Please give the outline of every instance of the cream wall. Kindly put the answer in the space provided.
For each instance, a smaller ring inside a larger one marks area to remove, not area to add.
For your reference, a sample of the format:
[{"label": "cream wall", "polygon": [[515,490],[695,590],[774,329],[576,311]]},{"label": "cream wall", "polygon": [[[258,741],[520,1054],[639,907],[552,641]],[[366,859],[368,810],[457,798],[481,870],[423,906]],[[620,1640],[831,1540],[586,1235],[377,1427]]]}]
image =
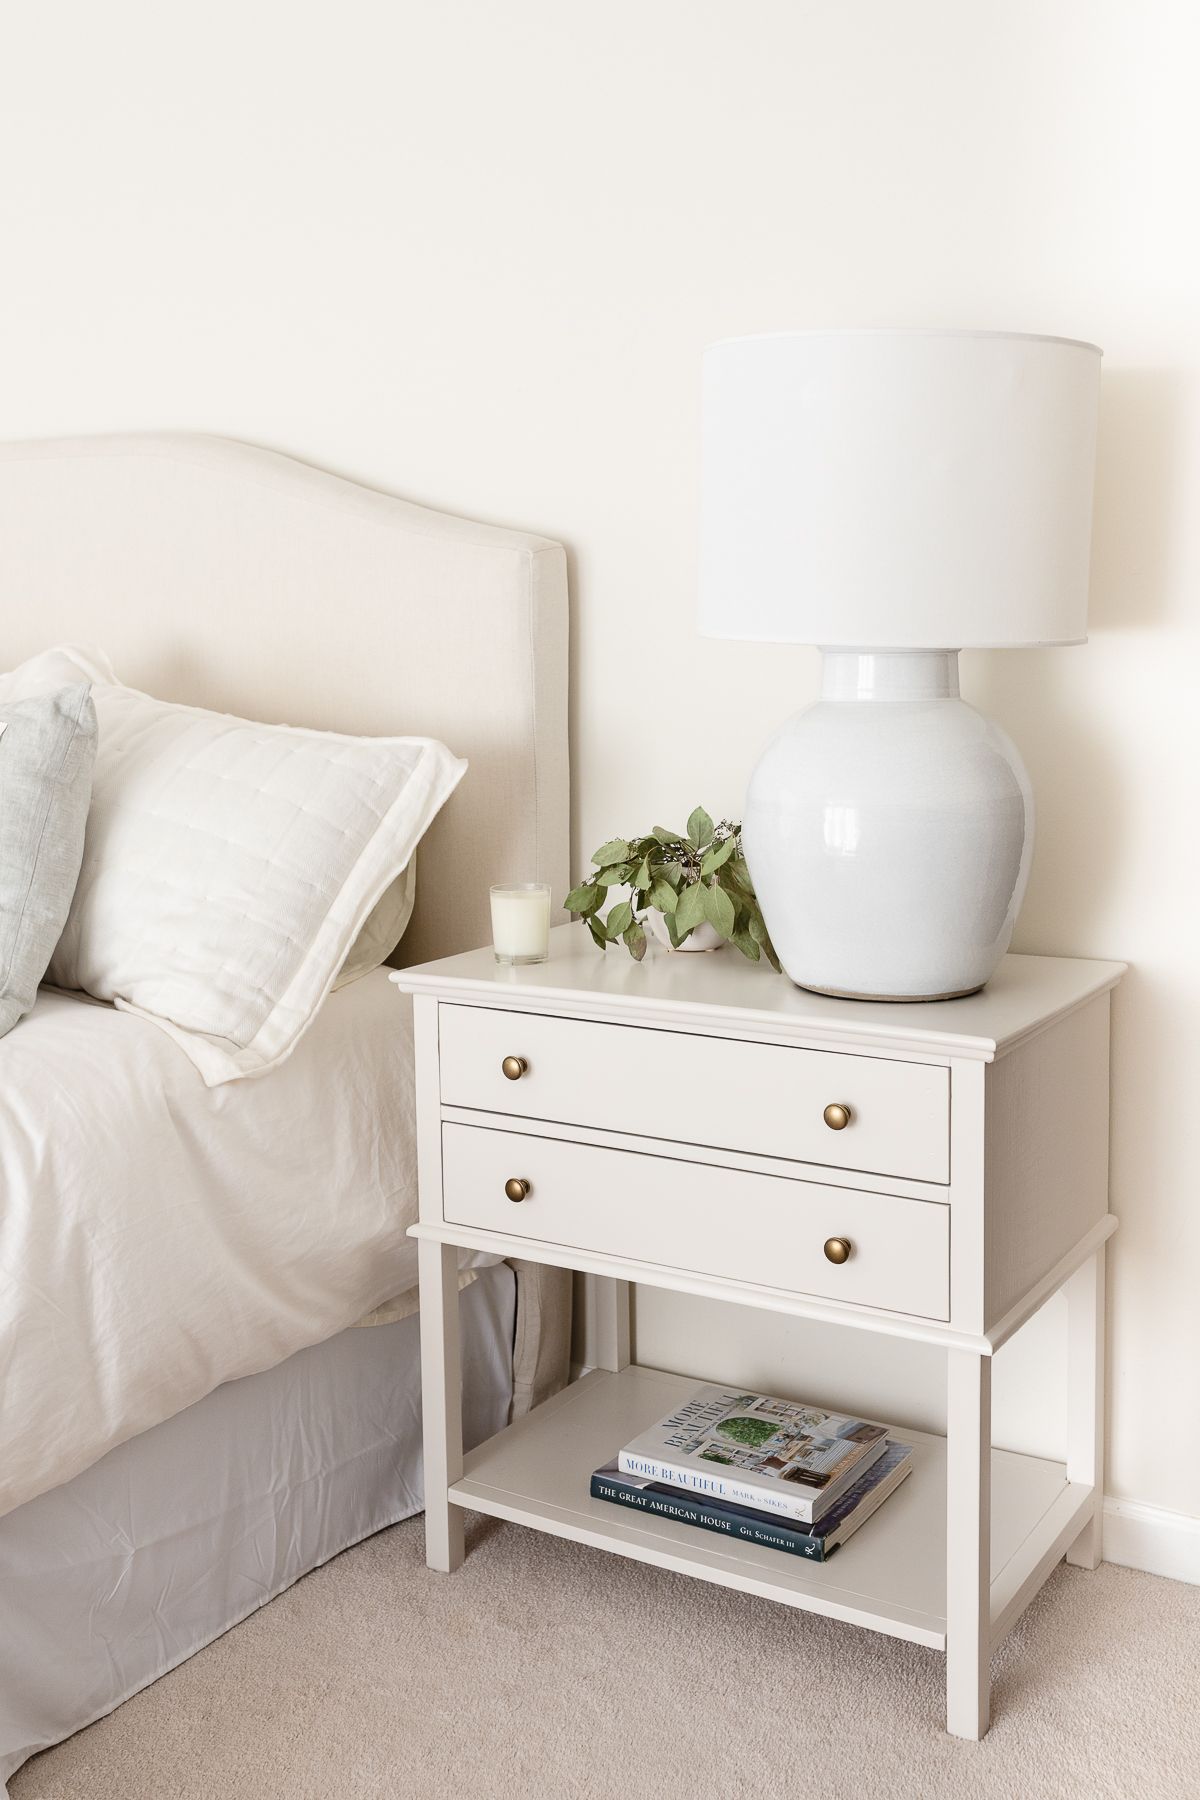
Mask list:
[{"label": "cream wall", "polygon": [[[4,435],[163,427],[221,431],[278,447],[409,496],[564,537],[575,579],[574,703],[577,848],[704,804],[734,814],[764,734],[814,692],[811,652],[700,642],[693,630],[698,361],[703,344],[726,333],[823,323],[921,323],[1033,329],[1092,337],[1107,348],[1092,641],[1085,650],[970,657],[964,682],[1022,744],[1038,791],[1041,839],[1018,947],[1131,960],[1116,1007],[1112,1414],[1111,1493],[1200,1515],[1200,1289],[1197,782],[1200,724],[1195,701],[1200,339],[1194,10],[1180,3],[763,0],[737,9],[724,0],[513,0],[510,5],[348,0],[336,7],[219,0],[201,6],[46,4],[8,13],[0,75],[0,387]],[[637,1327],[642,1354],[843,1394],[916,1421],[938,1413],[936,1366],[864,1357],[865,1339],[820,1355],[803,1332],[644,1296]],[[1039,1442],[1057,1423],[1054,1319],[1038,1341],[1006,1354],[1003,1431]]]}]

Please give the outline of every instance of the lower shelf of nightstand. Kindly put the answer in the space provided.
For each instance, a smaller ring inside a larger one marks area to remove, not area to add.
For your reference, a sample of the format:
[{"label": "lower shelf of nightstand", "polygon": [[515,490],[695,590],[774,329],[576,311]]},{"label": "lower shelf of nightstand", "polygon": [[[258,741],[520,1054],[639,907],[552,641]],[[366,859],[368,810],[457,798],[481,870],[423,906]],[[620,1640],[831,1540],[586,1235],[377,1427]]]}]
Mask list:
[{"label": "lower shelf of nightstand", "polygon": [[[771,1549],[720,1540],[696,1528],[622,1509],[589,1496],[590,1475],[630,1439],[689,1396],[695,1380],[632,1365],[617,1375],[596,1370],[465,1457],[463,1477],[448,1492],[456,1504],[632,1558],[944,1650],[946,1627],[945,1439],[913,1431],[896,1434],[914,1446],[914,1471],[871,1519],[824,1564],[814,1565]],[[1090,1506],[1091,1489],[1067,1482],[1063,1464],[996,1450],[992,1459],[992,1618],[995,1637],[1007,1630],[1084,1523]]]}]

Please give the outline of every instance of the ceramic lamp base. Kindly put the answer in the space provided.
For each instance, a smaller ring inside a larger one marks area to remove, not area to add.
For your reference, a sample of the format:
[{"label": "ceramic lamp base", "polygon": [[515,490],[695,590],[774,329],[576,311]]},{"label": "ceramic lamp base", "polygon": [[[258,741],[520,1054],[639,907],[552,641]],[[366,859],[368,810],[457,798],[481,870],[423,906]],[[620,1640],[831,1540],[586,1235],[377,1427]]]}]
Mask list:
[{"label": "ceramic lamp base", "polygon": [[807,991],[826,995],[830,997],[896,1004],[913,1003],[930,1003],[936,1001],[963,998],[980,991],[984,985],[945,993],[899,994],[894,993],[878,994],[854,992],[831,988],[815,987],[807,983],[796,983]]},{"label": "ceramic lamp base", "polygon": [[976,991],[987,981],[1008,946],[1028,878],[1033,842],[1033,797],[1019,755],[1005,734],[959,698],[956,650],[938,651],[825,651],[821,701],[789,721],[768,746],[751,779],[744,815],[743,842],[763,914],[784,969],[797,986],[845,997],[894,1001],[954,998]]}]

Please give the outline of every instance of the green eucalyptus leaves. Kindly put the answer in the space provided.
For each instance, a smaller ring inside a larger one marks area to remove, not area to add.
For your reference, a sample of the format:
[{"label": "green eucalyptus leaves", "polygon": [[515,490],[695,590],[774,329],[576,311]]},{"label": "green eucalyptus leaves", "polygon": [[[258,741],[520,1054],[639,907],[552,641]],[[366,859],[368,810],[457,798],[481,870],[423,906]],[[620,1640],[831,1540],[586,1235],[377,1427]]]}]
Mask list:
[{"label": "green eucalyptus leaves", "polygon": [[[646,950],[646,932],[639,916],[648,906],[662,914],[672,946],[681,946],[695,927],[705,921],[752,962],[764,957],[777,971],[780,966],[764,923],[742,851],[740,826],[724,821],[717,824],[698,806],[688,819],[686,835],[656,826],[647,837],[610,840],[591,856],[595,872],[566,896],[565,908],[581,916],[600,949],[620,940],[635,960],[641,960]],[[603,919],[600,914],[612,888],[628,888],[630,898],[619,900]]]}]

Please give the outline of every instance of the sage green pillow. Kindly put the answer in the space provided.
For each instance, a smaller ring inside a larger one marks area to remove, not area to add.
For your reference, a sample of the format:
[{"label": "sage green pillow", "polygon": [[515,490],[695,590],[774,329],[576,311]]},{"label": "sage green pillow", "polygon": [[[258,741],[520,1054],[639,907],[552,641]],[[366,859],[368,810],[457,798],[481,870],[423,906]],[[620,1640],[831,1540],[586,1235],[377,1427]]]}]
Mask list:
[{"label": "sage green pillow", "polygon": [[0,1037],[4,1036],[31,1008],[66,921],[80,869],[97,742],[97,719],[88,684],[67,687],[38,698],[0,702]]}]

